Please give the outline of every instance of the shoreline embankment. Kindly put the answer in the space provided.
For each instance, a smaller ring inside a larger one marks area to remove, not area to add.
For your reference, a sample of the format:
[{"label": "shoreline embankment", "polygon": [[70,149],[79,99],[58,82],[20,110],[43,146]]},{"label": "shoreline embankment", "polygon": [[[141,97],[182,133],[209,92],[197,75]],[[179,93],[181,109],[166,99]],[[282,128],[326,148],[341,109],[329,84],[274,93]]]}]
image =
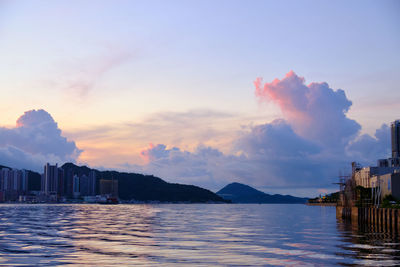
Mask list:
[{"label": "shoreline embankment", "polygon": [[306,205],[311,206],[337,206],[337,203],[306,203]]},{"label": "shoreline embankment", "polygon": [[374,226],[378,230],[400,233],[400,210],[398,209],[385,208],[365,207],[350,207],[336,206],[336,218],[349,219],[353,223],[364,224]]}]

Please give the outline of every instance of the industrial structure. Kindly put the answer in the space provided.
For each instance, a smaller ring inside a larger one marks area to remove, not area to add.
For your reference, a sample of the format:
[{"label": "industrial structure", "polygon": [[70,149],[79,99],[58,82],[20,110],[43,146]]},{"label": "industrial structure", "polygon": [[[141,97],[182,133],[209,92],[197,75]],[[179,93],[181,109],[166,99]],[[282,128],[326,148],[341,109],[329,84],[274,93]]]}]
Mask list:
[{"label": "industrial structure", "polygon": [[352,223],[375,232],[379,232],[383,231],[392,233],[396,235],[400,235],[400,210],[391,205],[397,202],[389,202],[400,199],[400,152],[400,121],[396,119],[391,125],[391,143],[392,153],[391,158],[378,160],[377,166],[373,166],[363,167],[355,162],[352,163],[352,172],[350,176],[342,176],[339,183],[340,187],[340,197],[336,207],[336,215],[338,219],[350,219]]},{"label": "industrial structure", "polygon": [[379,205],[385,197],[390,195],[400,200],[400,120],[397,120],[391,123],[390,134],[391,132],[391,146],[392,154],[390,158],[384,159],[379,159],[376,166],[361,167],[361,165],[355,162],[352,162],[352,174],[345,179],[341,179],[340,183],[341,187],[341,196],[339,206],[348,206],[346,207],[357,205],[368,206],[372,205],[378,207]]},{"label": "industrial structure", "polygon": [[355,186],[360,186],[364,188],[371,188],[372,197],[374,203],[378,203],[386,196],[391,195],[396,198],[400,199],[400,120],[392,121],[390,130],[391,136],[391,143],[392,157],[385,159],[379,159],[377,166],[362,167],[358,164],[354,162],[352,164],[352,177]]}]

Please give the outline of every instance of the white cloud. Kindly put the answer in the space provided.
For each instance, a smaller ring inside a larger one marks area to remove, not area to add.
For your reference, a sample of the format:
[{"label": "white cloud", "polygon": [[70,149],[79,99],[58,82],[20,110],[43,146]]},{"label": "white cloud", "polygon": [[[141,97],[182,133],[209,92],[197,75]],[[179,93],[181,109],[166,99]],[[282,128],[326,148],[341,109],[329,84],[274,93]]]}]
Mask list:
[{"label": "white cloud", "polygon": [[11,167],[24,168],[30,168],[37,171],[42,169],[43,165],[47,162],[60,163],[70,161],[74,162],[82,151],[77,148],[75,142],[69,141],[61,135],[61,131],[56,123],[49,113],[41,109],[37,110],[31,110],[24,113],[17,121],[16,127],[12,128],[8,128],[0,127],[0,162]]},{"label": "white cloud", "polygon": [[376,130],[374,137],[367,134],[362,135],[352,142],[351,142],[347,148],[347,151],[350,156],[363,164],[375,164],[377,159],[387,158],[391,155],[390,130],[389,125],[383,124],[380,128]]}]

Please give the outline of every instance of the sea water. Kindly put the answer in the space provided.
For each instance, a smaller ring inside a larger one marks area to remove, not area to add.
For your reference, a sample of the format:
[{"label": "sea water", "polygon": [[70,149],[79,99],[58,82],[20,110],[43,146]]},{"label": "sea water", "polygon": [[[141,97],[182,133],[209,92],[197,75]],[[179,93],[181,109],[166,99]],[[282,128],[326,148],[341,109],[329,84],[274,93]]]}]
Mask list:
[{"label": "sea water", "polygon": [[366,265],[372,266],[383,265],[400,265],[400,243],[396,235],[390,233],[365,231],[363,227],[336,219],[335,207],[308,206],[299,204],[286,205],[282,204],[130,204],[113,205],[56,204],[1,204],[0,209],[0,265],[36,265],[49,266],[71,264],[93,266],[266,266],[293,266]]}]

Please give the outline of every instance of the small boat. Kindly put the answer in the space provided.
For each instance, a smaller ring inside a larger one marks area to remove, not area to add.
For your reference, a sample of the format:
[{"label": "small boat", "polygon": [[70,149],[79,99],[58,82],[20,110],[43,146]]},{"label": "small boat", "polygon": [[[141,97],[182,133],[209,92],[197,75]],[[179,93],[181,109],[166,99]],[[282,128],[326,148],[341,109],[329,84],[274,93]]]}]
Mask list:
[{"label": "small boat", "polygon": [[108,198],[104,198],[98,201],[99,204],[119,204],[119,202],[117,198],[113,197],[106,197]]}]

